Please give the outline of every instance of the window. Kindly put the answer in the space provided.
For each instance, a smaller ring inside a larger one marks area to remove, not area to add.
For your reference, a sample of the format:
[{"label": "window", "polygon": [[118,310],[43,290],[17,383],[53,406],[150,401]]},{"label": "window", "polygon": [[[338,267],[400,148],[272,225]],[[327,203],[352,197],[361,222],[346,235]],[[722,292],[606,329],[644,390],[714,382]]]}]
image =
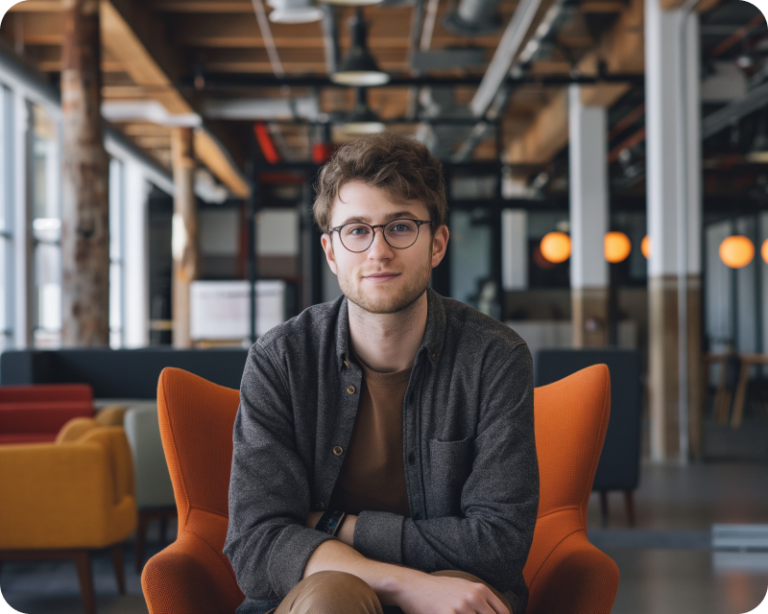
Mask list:
[{"label": "window", "polygon": [[123,296],[124,260],[122,228],[121,218],[124,207],[123,202],[125,192],[124,187],[124,164],[119,160],[114,158],[110,160],[109,177],[109,183],[110,269],[109,291],[110,297],[109,309],[110,347],[115,348],[124,347],[124,336],[123,315],[124,309]]},{"label": "window", "polygon": [[12,225],[13,187],[12,178],[13,174],[12,163],[13,134],[12,113],[12,93],[5,87],[0,84],[0,353],[8,346],[12,336],[11,323],[12,288],[13,279],[12,272]]},{"label": "window", "polygon": [[40,348],[60,348],[62,319],[61,290],[62,258],[61,254],[60,177],[57,125],[45,108],[32,104],[32,127],[31,150],[29,155],[30,191],[30,201],[32,208],[32,222],[34,273],[34,291],[33,332],[34,346]]}]

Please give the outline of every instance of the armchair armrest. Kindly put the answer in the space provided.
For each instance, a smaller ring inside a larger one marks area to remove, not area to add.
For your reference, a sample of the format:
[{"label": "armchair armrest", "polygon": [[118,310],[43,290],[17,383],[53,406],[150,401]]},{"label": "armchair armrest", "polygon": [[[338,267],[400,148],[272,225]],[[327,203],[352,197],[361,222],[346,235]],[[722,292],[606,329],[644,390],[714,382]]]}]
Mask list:
[{"label": "armchair armrest", "polygon": [[142,587],[150,614],[209,614],[214,611],[223,614],[233,614],[245,598],[238,586],[233,572],[207,542],[190,532],[182,532],[178,540],[151,558],[145,566],[141,578]]},{"label": "armchair armrest", "polygon": [[[591,544],[583,531],[578,531],[565,538],[552,552],[531,584],[531,594],[527,609],[527,614],[575,614],[585,612],[592,614],[610,614],[615,598],[619,582],[619,569],[615,562],[607,555]],[[557,587],[556,590],[535,591],[535,585],[546,587]]]},{"label": "armchair armrest", "polygon": [[0,508],[0,549],[43,549],[84,547],[99,548],[122,540],[134,530],[136,523],[135,500],[130,496],[125,496],[116,502],[107,449],[103,445],[79,443],[10,445],[0,447],[0,501],[5,502]]}]

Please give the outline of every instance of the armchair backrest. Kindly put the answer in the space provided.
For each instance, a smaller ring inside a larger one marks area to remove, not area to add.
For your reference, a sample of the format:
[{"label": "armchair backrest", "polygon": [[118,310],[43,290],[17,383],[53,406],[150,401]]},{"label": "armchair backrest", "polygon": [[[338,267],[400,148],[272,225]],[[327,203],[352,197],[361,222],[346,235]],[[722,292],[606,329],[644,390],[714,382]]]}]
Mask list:
[{"label": "armchair backrest", "polygon": [[534,392],[534,422],[540,477],[540,496],[537,522],[533,542],[524,571],[524,576],[530,591],[529,610],[536,601],[537,578],[544,567],[553,563],[553,551],[567,538],[580,533],[586,543],[587,508],[595,473],[600,456],[610,414],[610,375],[606,365],[601,364],[586,368],[555,383],[536,388]]},{"label": "armchair backrest", "polygon": [[181,369],[166,368],[161,373],[158,384],[158,417],[161,435],[178,510],[180,532],[191,511],[196,509],[216,514],[228,518],[228,494],[233,446],[232,435],[234,422],[239,404],[239,390],[217,385]]}]

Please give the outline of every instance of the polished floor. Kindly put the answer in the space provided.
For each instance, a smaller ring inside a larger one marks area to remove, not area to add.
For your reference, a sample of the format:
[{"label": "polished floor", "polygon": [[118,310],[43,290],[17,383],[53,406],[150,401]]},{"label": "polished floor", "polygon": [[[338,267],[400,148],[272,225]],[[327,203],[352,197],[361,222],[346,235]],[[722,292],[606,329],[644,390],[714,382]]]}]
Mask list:
[{"label": "polished floor", "polygon": [[[713,523],[768,524],[768,463],[705,463],[686,466],[643,464],[641,482],[635,498],[637,520],[635,529],[628,528],[621,494],[611,494],[608,528],[602,528],[597,497],[593,495],[589,509],[590,540],[616,560],[621,573],[621,581],[613,612],[617,614],[743,614],[756,608],[768,592],[768,552],[733,552],[713,551],[710,547],[710,530]],[[37,563],[6,563],[0,575],[0,587],[6,600],[15,609],[26,614],[78,614],[82,612],[74,566],[65,562]],[[148,612],[143,600],[138,576],[134,574],[132,547],[126,545],[126,562],[128,596],[119,597],[107,553],[96,556],[94,568],[99,614],[143,614]]]}]

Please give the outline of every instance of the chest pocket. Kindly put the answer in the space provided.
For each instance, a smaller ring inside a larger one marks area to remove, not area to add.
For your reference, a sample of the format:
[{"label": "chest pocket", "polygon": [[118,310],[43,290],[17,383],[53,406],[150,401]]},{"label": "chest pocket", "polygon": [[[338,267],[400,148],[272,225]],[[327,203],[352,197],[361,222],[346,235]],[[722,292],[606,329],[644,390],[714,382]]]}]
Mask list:
[{"label": "chest pocket", "polygon": [[429,441],[430,459],[430,472],[432,499],[430,507],[430,517],[461,516],[461,495],[463,487],[472,469],[474,446],[474,438],[470,437],[462,440],[445,442],[434,439]]}]

